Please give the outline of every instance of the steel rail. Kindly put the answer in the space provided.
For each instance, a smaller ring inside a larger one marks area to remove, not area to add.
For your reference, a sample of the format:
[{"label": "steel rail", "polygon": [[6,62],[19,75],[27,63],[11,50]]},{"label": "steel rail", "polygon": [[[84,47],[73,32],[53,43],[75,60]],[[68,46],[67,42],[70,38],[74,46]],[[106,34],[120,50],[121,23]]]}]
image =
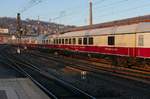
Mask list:
[{"label": "steel rail", "polygon": [[[51,60],[63,63],[69,65],[69,66],[74,68],[82,67],[82,70],[86,70],[87,71],[92,72],[93,69],[98,71],[98,70],[101,71],[105,71],[110,73],[110,71],[112,75],[113,74],[115,76],[123,77],[127,79],[135,80],[148,84],[150,84],[150,81],[148,80],[142,79],[144,78],[148,78],[149,80],[149,76],[144,76],[138,75],[138,72],[137,74],[135,73],[136,74],[129,72],[125,71],[127,72],[122,72],[119,70],[113,69],[115,70],[107,68],[103,67],[98,66],[100,67],[95,67],[95,64],[94,66],[90,66],[93,64],[84,63],[86,64],[86,68],[84,65],[84,69],[82,65],[78,64],[74,64],[75,63],[65,60],[66,61],[62,60],[61,60],[57,58],[50,56],[40,55],[42,54],[38,55],[40,54],[37,55],[44,58],[52,59]],[[32,53],[32,55],[36,55],[38,54]],[[75,67],[74,65],[75,65],[77,66]]]},{"label": "steel rail", "polygon": [[[3,55],[11,64],[8,64],[8,62],[4,62],[3,60],[3,63],[14,69],[22,74],[30,79],[37,85],[45,92],[50,96],[50,98],[54,99],[58,99],[55,95],[46,88],[32,77],[31,75],[24,70],[15,62],[7,57],[8,56]],[[13,64],[16,66],[14,66],[10,65]]]},{"label": "steel rail", "polygon": [[[41,74],[49,78],[55,79],[53,79],[63,84],[63,85],[66,86],[77,92],[78,92],[84,95],[86,97],[90,99],[96,99],[94,96],[90,95],[87,93],[75,87],[74,86],[68,83],[66,83],[66,82],[60,79],[57,78],[48,74],[47,72],[44,71],[41,71],[41,69],[38,68],[39,68],[28,62],[26,62],[24,61],[25,63],[23,63],[24,66],[29,67],[29,68],[38,72]],[[18,62],[18,60],[10,60],[14,62],[14,61],[19,64],[20,62]],[[14,58],[13,58],[14,59]],[[20,59],[19,60],[20,60]],[[21,64],[22,64],[22,63]]]}]

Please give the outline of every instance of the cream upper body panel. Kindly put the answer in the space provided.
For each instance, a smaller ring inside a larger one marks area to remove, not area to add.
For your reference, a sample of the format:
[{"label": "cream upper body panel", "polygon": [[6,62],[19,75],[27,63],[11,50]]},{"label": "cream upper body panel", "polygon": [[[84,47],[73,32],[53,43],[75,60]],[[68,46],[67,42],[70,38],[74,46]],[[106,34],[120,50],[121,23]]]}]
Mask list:
[{"label": "cream upper body panel", "polygon": [[[75,31],[69,32],[62,34],[60,34],[50,35],[49,38],[76,38],[76,42],[78,42],[78,38],[91,37],[93,37],[94,41],[93,40],[94,44],[92,45],[97,46],[108,46],[108,36],[115,36],[115,46],[118,47],[146,47],[150,47],[150,22],[142,22],[142,23],[127,25],[120,26],[116,26],[104,28],[100,28],[87,30]],[[143,43],[143,46],[139,46],[139,39],[139,35],[144,35],[143,37],[143,41],[140,41],[141,42]]]},{"label": "cream upper body panel", "polygon": [[83,36],[81,37],[87,36],[91,36],[106,35],[121,34],[130,33],[145,32],[146,32],[150,31],[150,22],[142,22],[144,23],[132,24],[130,25],[116,26],[104,28],[90,29],[92,30],[88,29],[90,30],[85,30],[77,31],[69,32],[62,34],[58,35],[58,37],[78,37]]}]

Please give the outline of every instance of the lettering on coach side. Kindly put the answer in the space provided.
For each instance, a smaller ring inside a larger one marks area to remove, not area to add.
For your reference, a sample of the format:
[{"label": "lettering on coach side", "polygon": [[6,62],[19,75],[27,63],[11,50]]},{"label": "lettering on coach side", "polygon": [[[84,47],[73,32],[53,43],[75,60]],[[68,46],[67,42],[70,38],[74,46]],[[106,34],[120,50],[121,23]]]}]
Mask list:
[{"label": "lettering on coach side", "polygon": [[118,48],[105,48],[105,50],[112,51],[118,51]]}]

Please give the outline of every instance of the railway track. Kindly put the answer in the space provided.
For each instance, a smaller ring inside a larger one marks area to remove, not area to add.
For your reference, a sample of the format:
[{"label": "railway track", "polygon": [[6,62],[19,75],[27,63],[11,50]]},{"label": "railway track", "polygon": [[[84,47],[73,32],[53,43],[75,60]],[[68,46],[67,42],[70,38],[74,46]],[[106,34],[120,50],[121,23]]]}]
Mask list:
[{"label": "railway track", "polygon": [[[15,56],[9,55],[5,56],[7,55],[2,54],[5,58],[6,59],[12,64],[10,65],[11,64],[7,64],[16,70],[27,76],[29,78],[35,83],[48,94],[48,95],[54,99],[61,99],[61,98],[65,99],[69,98],[70,99],[77,99],[75,98],[81,99],[85,98],[86,99],[97,99],[93,96],[92,96],[87,93],[83,91],[60,79],[55,77],[44,71],[39,68],[38,67],[21,60],[21,59],[16,58]],[[7,53],[6,51],[5,54]],[[13,64],[14,66],[11,65]]]},{"label": "railway track", "polygon": [[[114,77],[113,78],[113,74],[117,74],[115,72],[111,72],[102,70],[95,69],[94,67],[89,67],[92,66],[91,64],[87,65],[87,63],[75,61],[74,59],[63,58],[63,57],[47,55],[40,52],[41,53],[34,51],[36,52],[30,53],[28,50],[28,53],[22,53],[21,55],[13,54],[10,56],[6,55],[11,59],[14,59],[18,62],[14,62],[20,67],[28,73],[32,77],[37,81],[45,88],[53,94],[57,96],[57,98],[66,98],[70,97],[74,99],[75,96],[78,99],[80,99],[78,94],[77,95],[73,93],[69,94],[69,93],[63,90],[60,91],[59,86],[59,84],[57,87],[58,81],[50,82],[48,84],[47,80],[53,81],[53,76],[58,79],[60,80],[60,79],[68,83],[70,83],[69,78],[68,80],[63,77],[64,75],[61,74],[61,71],[56,71],[60,76],[55,75],[51,75],[53,74],[53,71],[47,71],[52,67],[48,67],[48,65],[49,64],[54,63],[63,64],[65,65],[56,65],[56,67],[59,68],[66,68],[71,70],[75,70],[79,71],[79,75],[80,73],[80,71],[86,71],[87,73],[87,79],[89,79],[98,80],[98,79],[108,83],[114,85],[119,86],[126,89],[126,88],[132,91],[132,90],[136,90],[139,92],[137,93],[143,92],[147,96],[150,91],[148,89],[150,88],[146,88],[147,84],[146,87],[144,84],[144,87],[142,82],[139,86],[139,83],[138,85],[135,78],[135,83],[133,80],[132,82],[128,81],[126,82],[128,83],[124,83],[124,79],[122,82],[118,77]],[[82,92],[87,92],[91,94],[92,96],[96,96],[93,98],[103,97],[103,95],[101,93],[101,92],[97,94],[90,93],[90,91],[81,87],[74,83],[71,83],[71,85],[75,86],[81,90],[85,90]],[[114,94],[113,92],[114,91],[107,91],[106,89],[106,93],[104,93],[104,97],[109,97],[110,94],[110,97],[120,97],[120,94],[122,97],[122,93],[118,93],[117,90]],[[47,73],[48,73],[48,75],[52,76],[52,77],[48,78],[44,76],[41,76],[42,72],[41,74],[37,71],[40,70],[43,72],[43,71]],[[77,79],[82,82],[83,80],[83,85],[85,84],[87,87],[85,88],[88,88],[88,80],[87,81],[85,80],[78,79],[75,78],[78,83]],[[81,99],[87,99],[90,97],[85,97],[83,95]],[[46,65],[41,65],[43,64],[47,64],[45,63],[47,62],[43,60],[46,60],[50,62]],[[66,89],[69,90],[63,85],[62,84],[63,88],[61,89]],[[96,90],[98,90],[94,87],[93,88],[95,89],[92,91]],[[38,81],[40,77],[41,78],[40,81]],[[100,82],[98,81],[94,81],[98,83]],[[91,84],[90,82],[90,86],[92,86],[92,82]],[[31,69],[36,69],[35,71]],[[56,91],[57,88],[59,91]],[[150,99],[148,98],[143,98],[146,99]],[[98,89],[100,88],[102,87],[98,87]],[[55,65],[53,64],[54,66],[55,69]],[[119,87],[116,89],[118,90]],[[41,61],[41,62],[39,61],[40,59]],[[64,94],[63,95],[63,96],[60,95]],[[95,66],[94,64],[93,66]],[[80,75],[78,76],[80,77]],[[110,77],[111,75],[112,77]],[[122,78],[121,76],[120,78]],[[105,87],[107,88],[107,86]],[[79,92],[75,92],[77,93]],[[113,94],[111,94],[112,92]],[[37,75],[34,75],[35,74]],[[118,81],[119,80],[121,81]],[[40,82],[41,81],[43,82]],[[103,91],[102,92],[103,94]]]},{"label": "railway track", "polygon": [[[24,60],[28,60],[28,62],[32,62],[31,63],[33,62],[28,59],[30,58],[33,59],[35,63],[41,63],[36,60],[40,60],[42,61],[46,60],[50,62],[46,64],[55,63],[64,64],[64,66],[62,67],[61,65],[55,66],[59,68],[65,68],[77,71],[79,71],[79,75],[81,71],[86,71],[87,73],[87,78],[90,79],[92,78],[96,80],[96,79],[100,79],[110,83],[114,83],[115,85],[122,86],[126,88],[129,88],[131,90],[137,90],[145,92],[143,93],[148,93],[150,92],[149,89],[149,81],[145,83],[145,80],[141,81],[141,78],[140,80],[135,77],[134,78],[128,75],[116,74],[116,72],[112,72],[96,69],[87,65],[80,64],[82,63],[80,62],[78,63],[77,61],[73,61],[72,59],[72,61],[65,59],[67,58],[63,59],[63,57],[52,56],[50,55],[51,56],[41,53],[32,53],[28,54],[26,54],[22,55],[26,57],[25,59],[24,57]],[[118,77],[122,79],[121,81],[117,81]],[[47,69],[52,67],[44,66],[42,66],[47,68]],[[105,78],[101,77],[101,75],[105,75],[103,76],[107,78]],[[129,83],[124,83],[127,81]],[[39,57],[36,59],[34,58]],[[101,96],[97,96],[99,97],[101,97]],[[126,80],[123,79],[125,78]],[[58,70],[57,72],[59,72]],[[80,80],[79,78],[78,80]],[[129,78],[129,82],[128,80]],[[78,87],[80,87],[79,85]],[[96,97],[97,95],[98,95],[97,93]],[[61,74],[61,71],[60,72]],[[110,77],[111,76],[113,77]],[[27,55],[27,57],[26,56]]]},{"label": "railway track", "polygon": [[58,62],[62,62],[60,63],[66,64],[71,67],[77,69],[79,69],[83,71],[93,72],[95,73],[102,72],[106,72],[112,75],[122,77],[128,79],[134,80],[148,84],[150,84],[150,73],[146,71],[142,71],[135,69],[122,68],[122,67],[107,66],[106,64],[98,64],[98,65],[94,63],[91,63],[83,61],[78,61],[73,59],[65,58],[65,59],[55,56],[51,56],[40,52],[40,54],[38,53],[39,54],[31,53],[31,54],[36,56],[46,58],[50,60],[52,60]]}]

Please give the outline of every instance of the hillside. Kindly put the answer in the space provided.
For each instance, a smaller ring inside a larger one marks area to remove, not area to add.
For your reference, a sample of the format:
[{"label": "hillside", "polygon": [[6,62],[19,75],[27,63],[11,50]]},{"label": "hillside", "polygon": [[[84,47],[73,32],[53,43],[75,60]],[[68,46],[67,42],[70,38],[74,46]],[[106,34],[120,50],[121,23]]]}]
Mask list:
[{"label": "hillside", "polygon": [[[75,27],[73,26],[67,26],[59,24],[54,23],[50,23],[36,20],[25,19],[27,20],[22,20],[21,22],[23,30],[24,30],[24,34],[28,35],[32,34],[36,34],[40,33],[40,34],[44,33],[48,34],[46,33],[56,33],[58,31],[63,31],[69,28]],[[15,18],[5,17],[0,17],[0,28],[7,28],[9,29],[9,33],[12,34],[16,33],[16,20]]]}]

